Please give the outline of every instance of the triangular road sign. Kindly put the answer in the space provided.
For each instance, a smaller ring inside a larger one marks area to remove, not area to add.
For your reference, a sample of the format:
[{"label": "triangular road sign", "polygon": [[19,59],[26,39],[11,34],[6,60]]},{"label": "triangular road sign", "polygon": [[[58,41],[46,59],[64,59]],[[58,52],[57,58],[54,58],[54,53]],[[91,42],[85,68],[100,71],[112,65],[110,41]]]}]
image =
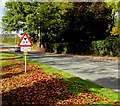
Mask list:
[{"label": "triangular road sign", "polygon": [[21,38],[19,43],[18,46],[23,47],[28,47],[33,46],[33,45],[29,37],[28,38],[28,34],[24,33],[23,37]]}]

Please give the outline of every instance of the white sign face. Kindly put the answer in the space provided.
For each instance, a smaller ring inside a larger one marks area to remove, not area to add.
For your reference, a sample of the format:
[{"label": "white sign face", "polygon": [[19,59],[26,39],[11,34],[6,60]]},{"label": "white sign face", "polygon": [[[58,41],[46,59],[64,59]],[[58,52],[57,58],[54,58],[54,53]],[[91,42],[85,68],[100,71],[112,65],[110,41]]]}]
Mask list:
[{"label": "white sign face", "polygon": [[21,42],[20,45],[31,45],[30,41],[28,40],[27,36],[24,36],[24,37]]},{"label": "white sign face", "polygon": [[31,51],[31,47],[21,47],[21,51]]},{"label": "white sign face", "polygon": [[21,38],[19,43],[18,44],[19,47],[29,47],[33,46],[33,45],[29,37],[28,38],[28,34],[24,33],[23,37]]}]

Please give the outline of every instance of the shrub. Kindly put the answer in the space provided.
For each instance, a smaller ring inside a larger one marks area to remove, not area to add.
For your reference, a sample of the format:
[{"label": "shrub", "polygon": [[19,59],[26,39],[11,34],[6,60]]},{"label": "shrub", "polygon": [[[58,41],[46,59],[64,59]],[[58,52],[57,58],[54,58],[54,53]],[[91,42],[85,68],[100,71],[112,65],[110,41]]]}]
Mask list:
[{"label": "shrub", "polygon": [[65,53],[70,54],[83,54],[87,53],[87,46],[88,48],[87,43],[83,42],[75,43],[77,42],[67,42],[65,43],[48,43],[44,44],[46,45],[46,50],[47,52],[62,53],[67,54]]},{"label": "shrub", "polygon": [[120,56],[120,37],[108,37],[107,39],[98,41],[93,41],[89,43],[87,42],[74,42],[58,43],[48,43],[44,44],[46,45],[46,51],[49,52],[59,53],[70,54],[74,54],[89,55],[93,55],[106,56],[104,55],[113,56]]},{"label": "shrub", "polygon": [[115,56],[120,56],[120,36],[119,38],[117,37],[118,38],[113,37],[109,37],[105,40],[98,41],[94,41],[91,43],[91,47],[90,48],[92,49],[90,49],[92,52],[92,54],[98,55],[102,55],[106,56],[104,55]]}]

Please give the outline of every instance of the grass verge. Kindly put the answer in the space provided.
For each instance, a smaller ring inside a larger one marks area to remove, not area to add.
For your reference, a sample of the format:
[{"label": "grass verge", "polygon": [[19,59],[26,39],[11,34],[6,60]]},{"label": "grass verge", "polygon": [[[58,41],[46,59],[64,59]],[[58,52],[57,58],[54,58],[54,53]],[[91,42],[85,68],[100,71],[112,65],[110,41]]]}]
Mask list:
[{"label": "grass verge", "polygon": [[1,72],[2,78],[2,104],[4,105],[29,104],[33,104],[31,105],[38,104],[50,105],[65,104],[73,105],[78,104],[83,104],[87,105],[94,104],[108,104],[115,105],[120,104],[119,98],[120,94],[114,92],[109,89],[105,88],[102,87],[96,84],[82,79],[74,76],[70,74],[57,69],[51,67],[44,64],[33,61],[29,59],[27,59],[27,73],[24,73],[24,58],[15,54],[10,53],[6,52],[2,52],[2,74]]},{"label": "grass verge", "polygon": [[17,45],[19,43],[20,39],[21,38],[8,37],[2,37],[4,38],[0,38],[0,43],[5,44],[13,45]]}]

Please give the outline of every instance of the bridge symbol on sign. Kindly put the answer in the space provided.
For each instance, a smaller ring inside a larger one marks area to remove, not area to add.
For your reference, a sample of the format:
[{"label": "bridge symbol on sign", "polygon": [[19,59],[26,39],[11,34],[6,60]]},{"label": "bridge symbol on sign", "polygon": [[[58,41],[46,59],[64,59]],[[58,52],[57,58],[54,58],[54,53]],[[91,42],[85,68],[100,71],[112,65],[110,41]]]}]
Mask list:
[{"label": "bridge symbol on sign", "polygon": [[19,43],[18,46],[23,47],[28,47],[33,46],[33,45],[29,37],[28,38],[28,34],[24,33],[23,37],[21,38]]}]

